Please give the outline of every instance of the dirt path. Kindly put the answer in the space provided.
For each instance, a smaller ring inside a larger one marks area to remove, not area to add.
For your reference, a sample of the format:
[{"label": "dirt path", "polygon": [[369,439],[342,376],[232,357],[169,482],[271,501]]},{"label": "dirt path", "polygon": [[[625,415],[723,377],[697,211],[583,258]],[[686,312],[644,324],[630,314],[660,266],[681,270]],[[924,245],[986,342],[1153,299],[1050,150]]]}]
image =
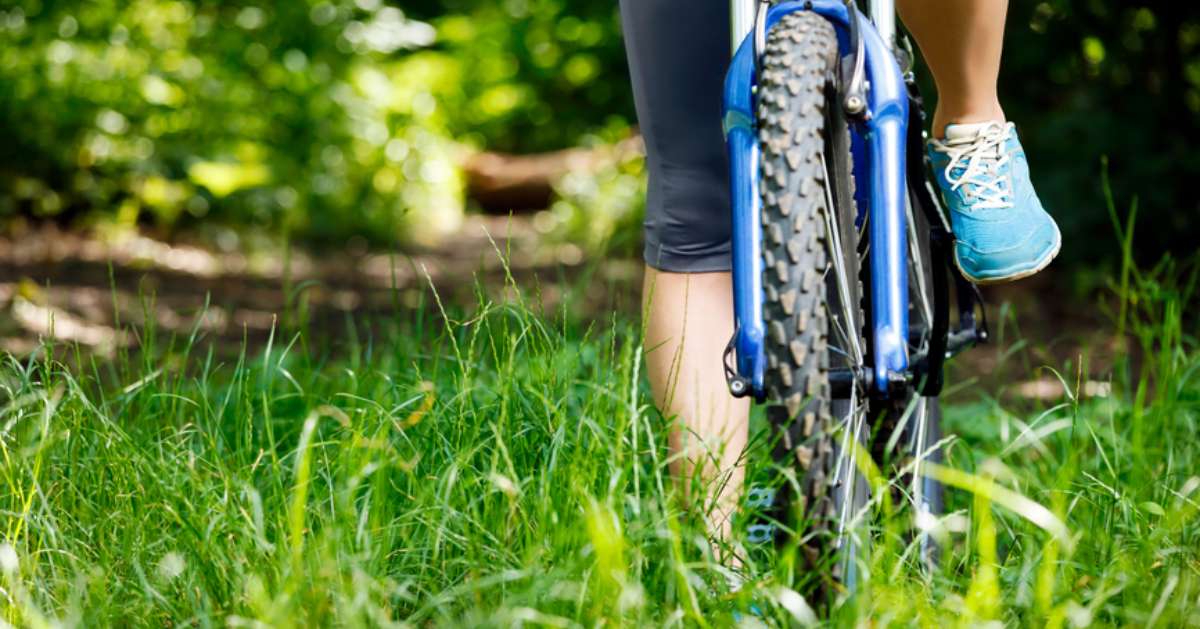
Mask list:
[{"label": "dirt path", "polygon": [[[253,348],[265,342],[274,326],[293,323],[304,314],[310,327],[335,342],[349,330],[348,322],[365,327],[391,317],[412,317],[420,307],[432,308],[432,285],[445,303],[465,305],[475,300],[477,285],[496,298],[505,290],[505,258],[517,286],[552,312],[564,306],[579,316],[592,316],[617,310],[636,317],[641,266],[634,260],[589,261],[572,245],[546,246],[528,218],[473,216],[456,236],[439,248],[389,252],[285,250],[280,244],[221,251],[184,242],[167,243],[136,235],[104,239],[46,226],[0,239],[0,350],[20,355],[34,351],[48,334],[108,356],[118,347],[137,345],[146,321],[152,319],[160,334],[187,336],[194,331],[224,354],[239,351],[245,341]],[[1087,362],[1086,377],[1101,378],[1112,363],[1115,350],[1102,314],[1073,295],[1062,274],[1047,273],[1022,283],[987,290],[994,343],[957,359],[956,375],[1003,386],[1002,367],[1020,366],[1026,380],[1037,366]],[[1026,397],[1055,397],[1062,389],[1048,372],[1022,384]]]},{"label": "dirt path", "polygon": [[185,243],[166,243],[135,235],[106,239],[42,227],[14,237],[0,238],[0,349],[19,354],[31,352],[48,333],[105,355],[119,346],[136,343],[136,332],[150,318],[161,332],[189,335],[194,328],[223,348],[237,350],[245,338],[252,346],[263,342],[280,319],[300,316],[305,308],[311,325],[332,335],[345,334],[347,318],[365,323],[382,317],[407,316],[422,303],[431,303],[431,285],[448,304],[462,304],[475,300],[475,286],[482,285],[494,296],[505,286],[506,264],[517,285],[526,291],[537,290],[546,308],[569,305],[572,309],[631,308],[641,270],[630,260],[595,265],[584,259],[578,248],[537,246],[538,235],[526,218],[473,217],[459,234],[439,248],[389,252],[287,250],[280,245],[259,246],[252,250],[221,251]]}]

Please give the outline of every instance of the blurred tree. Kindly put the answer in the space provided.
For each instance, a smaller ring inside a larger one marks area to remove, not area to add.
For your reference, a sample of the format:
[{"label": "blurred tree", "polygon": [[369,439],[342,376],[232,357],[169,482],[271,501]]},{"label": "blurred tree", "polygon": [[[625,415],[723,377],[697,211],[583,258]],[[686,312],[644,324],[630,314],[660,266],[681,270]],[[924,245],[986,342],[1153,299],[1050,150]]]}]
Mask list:
[{"label": "blurred tree", "polygon": [[[146,221],[169,226],[186,217],[208,217],[245,224],[282,227],[315,238],[342,238],[358,232],[386,239],[401,233],[418,237],[462,216],[461,185],[456,179],[454,145],[447,140],[430,95],[392,77],[405,77],[396,67],[407,62],[409,51],[433,43],[434,29],[376,1],[271,3],[143,0],[82,3],[22,0],[0,9],[0,133],[0,212],[53,216],[94,209],[123,223]],[[423,210],[421,220],[407,219],[411,207]]]},{"label": "blurred tree", "polygon": [[[377,0],[312,0],[284,3],[202,0],[94,1],[19,0],[0,7],[0,157],[0,212],[55,215],[97,212],[123,222],[148,221],[165,225],[197,218],[286,227],[297,235],[320,239],[362,233],[384,240],[425,227],[452,226],[462,211],[461,151],[477,149],[526,153],[614,141],[628,134],[634,118],[616,2],[602,0],[403,0],[403,8]],[[1200,217],[1200,198],[1190,189],[1200,172],[1200,42],[1200,6],[1182,2],[1122,3],[1111,0],[1013,0],[1001,87],[1009,116],[1020,125],[1042,196],[1067,233],[1064,259],[1078,263],[1115,258],[1116,247],[1099,180],[1101,156],[1107,155],[1120,213],[1135,195],[1141,198],[1137,242],[1148,259],[1166,250],[1192,251],[1191,223]]]}]

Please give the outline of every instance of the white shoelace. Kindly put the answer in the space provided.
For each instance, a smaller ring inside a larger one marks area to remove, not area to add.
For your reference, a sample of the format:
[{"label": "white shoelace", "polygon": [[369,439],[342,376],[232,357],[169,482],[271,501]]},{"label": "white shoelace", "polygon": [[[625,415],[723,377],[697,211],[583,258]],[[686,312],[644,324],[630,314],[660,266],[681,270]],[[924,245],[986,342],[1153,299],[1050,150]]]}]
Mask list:
[{"label": "white shoelace", "polygon": [[[948,155],[950,160],[944,170],[946,180],[955,192],[965,186],[964,197],[973,208],[984,209],[1007,209],[1013,207],[1009,177],[1003,175],[1002,169],[1011,159],[1005,151],[1006,140],[1014,127],[1013,123],[994,122],[987,125],[973,138],[930,140],[933,148]],[[961,167],[964,171],[956,178],[952,172]]]}]

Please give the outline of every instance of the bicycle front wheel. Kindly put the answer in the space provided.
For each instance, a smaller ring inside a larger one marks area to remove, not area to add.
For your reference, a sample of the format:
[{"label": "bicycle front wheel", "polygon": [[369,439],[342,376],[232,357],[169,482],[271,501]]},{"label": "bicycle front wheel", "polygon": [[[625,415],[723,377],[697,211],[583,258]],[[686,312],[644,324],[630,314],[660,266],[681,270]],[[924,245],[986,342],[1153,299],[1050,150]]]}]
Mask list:
[{"label": "bicycle front wheel", "polygon": [[866,509],[869,492],[856,459],[865,455],[867,392],[852,389],[847,397],[832,399],[830,372],[863,368],[865,359],[859,241],[856,219],[849,131],[833,85],[839,56],[836,34],[831,24],[813,12],[799,11],[784,17],[769,35],[762,57],[757,109],[760,145],[764,276],[768,411],[775,439],[773,455],[784,481],[776,498],[777,518],[800,549],[805,569],[799,581],[820,600],[857,587],[866,536],[858,534]]}]

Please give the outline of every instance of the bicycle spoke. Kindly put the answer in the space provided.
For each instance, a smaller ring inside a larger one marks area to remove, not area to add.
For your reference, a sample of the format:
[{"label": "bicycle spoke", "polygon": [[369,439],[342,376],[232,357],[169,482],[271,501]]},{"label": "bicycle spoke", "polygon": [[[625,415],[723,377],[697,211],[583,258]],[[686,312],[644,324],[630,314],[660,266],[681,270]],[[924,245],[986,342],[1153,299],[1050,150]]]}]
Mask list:
[{"label": "bicycle spoke", "polygon": [[[910,268],[915,273],[917,300],[926,328],[930,330],[933,320],[932,307],[929,300],[929,290],[927,284],[926,264],[919,236],[911,202],[906,202],[907,223],[908,229],[908,239],[910,254]],[[924,338],[915,350],[920,351],[924,349],[928,339]]]},{"label": "bicycle spoke", "polygon": [[926,456],[925,449],[925,444],[927,437],[927,406],[924,398],[918,398],[915,415],[916,421],[916,428],[912,446],[915,459],[914,471],[912,477],[912,494],[914,506],[919,510],[925,507],[924,502],[924,492],[923,485],[922,464]]},{"label": "bicycle spoke", "polygon": [[[823,153],[820,157],[826,183],[824,189],[828,210],[825,214],[827,232],[830,237],[832,248],[831,256],[835,271],[841,308],[849,321],[855,319],[850,313],[851,309],[857,310],[858,304],[852,300],[849,282],[845,268],[844,245],[841,241],[841,231],[835,221],[834,217],[837,212],[837,206],[834,201],[831,191],[831,178],[826,160]],[[861,364],[863,360],[864,352],[857,334],[848,334],[851,343],[852,355],[856,365]]]}]

